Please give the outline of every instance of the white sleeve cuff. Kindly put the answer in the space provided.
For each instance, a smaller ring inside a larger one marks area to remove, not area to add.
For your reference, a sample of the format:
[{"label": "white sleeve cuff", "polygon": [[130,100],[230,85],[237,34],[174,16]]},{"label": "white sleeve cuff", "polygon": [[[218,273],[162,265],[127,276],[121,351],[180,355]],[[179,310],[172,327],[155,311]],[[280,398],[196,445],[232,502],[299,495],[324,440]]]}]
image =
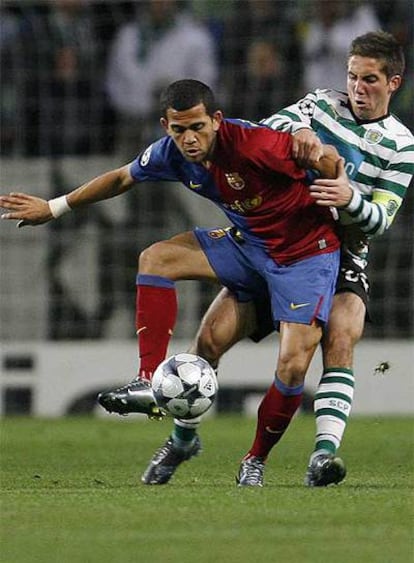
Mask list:
[{"label": "white sleeve cuff", "polygon": [[359,191],[358,191],[354,189],[350,186],[352,190],[353,193],[350,201],[347,205],[342,208],[346,210],[346,211],[352,213],[357,211],[360,209],[362,202],[362,197]]}]

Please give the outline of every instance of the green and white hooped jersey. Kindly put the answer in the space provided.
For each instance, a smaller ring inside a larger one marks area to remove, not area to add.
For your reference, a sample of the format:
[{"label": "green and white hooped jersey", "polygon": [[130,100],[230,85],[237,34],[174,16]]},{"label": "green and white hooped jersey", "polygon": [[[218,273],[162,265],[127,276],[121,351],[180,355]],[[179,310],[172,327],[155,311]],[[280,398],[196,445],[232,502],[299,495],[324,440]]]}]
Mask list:
[{"label": "green and white hooped jersey", "polygon": [[378,120],[366,122],[358,122],[350,109],[347,94],[331,90],[316,90],[294,104],[267,118],[260,122],[274,129],[294,133],[304,128],[312,128],[324,144],[334,145],[345,161],[345,167],[354,193],[350,202],[340,214],[342,223],[355,223],[369,238],[383,234],[391,224],[401,204],[414,173],[414,135],[395,116],[390,115]]}]

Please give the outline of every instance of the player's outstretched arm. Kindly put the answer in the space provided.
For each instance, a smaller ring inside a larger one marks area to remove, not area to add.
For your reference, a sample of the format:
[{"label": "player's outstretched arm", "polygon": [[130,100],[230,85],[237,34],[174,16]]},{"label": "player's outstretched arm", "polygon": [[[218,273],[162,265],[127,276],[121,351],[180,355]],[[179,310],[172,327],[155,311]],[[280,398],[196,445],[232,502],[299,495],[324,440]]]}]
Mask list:
[{"label": "player's outstretched arm", "polygon": [[68,194],[50,200],[46,200],[26,193],[15,192],[5,195],[0,195],[0,206],[8,211],[1,215],[1,219],[20,221],[17,226],[32,225],[40,225],[60,216],[72,209],[114,197],[127,191],[134,185],[134,181],[129,171],[129,165],[113,170],[101,175],[82,185]]}]

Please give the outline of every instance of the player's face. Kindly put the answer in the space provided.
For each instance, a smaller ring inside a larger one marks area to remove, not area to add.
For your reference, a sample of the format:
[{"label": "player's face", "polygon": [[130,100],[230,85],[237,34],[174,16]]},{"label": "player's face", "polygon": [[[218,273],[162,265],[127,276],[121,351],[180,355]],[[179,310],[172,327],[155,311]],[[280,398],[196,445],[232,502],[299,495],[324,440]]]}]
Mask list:
[{"label": "player's face", "polygon": [[209,160],[213,151],[217,132],[220,126],[222,119],[222,113],[219,111],[215,112],[213,116],[209,116],[206,112],[204,104],[199,104],[185,111],[178,111],[173,108],[169,108],[166,113],[166,118],[161,118],[161,123],[168,135],[172,137],[176,145],[186,160],[197,163],[202,163]]},{"label": "player's face", "polygon": [[354,55],[349,58],[348,63],[347,89],[352,109],[357,118],[364,120],[378,119],[388,113],[390,99],[393,92],[397,90],[401,83],[401,77],[396,75],[388,79],[382,69],[382,60]]}]

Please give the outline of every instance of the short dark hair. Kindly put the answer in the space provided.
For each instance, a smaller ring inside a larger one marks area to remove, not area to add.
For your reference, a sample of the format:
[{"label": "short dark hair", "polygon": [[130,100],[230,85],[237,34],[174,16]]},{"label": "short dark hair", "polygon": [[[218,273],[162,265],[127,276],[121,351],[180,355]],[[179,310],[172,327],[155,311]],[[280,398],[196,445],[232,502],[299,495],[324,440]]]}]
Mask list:
[{"label": "short dark hair", "polygon": [[352,41],[349,53],[349,57],[354,55],[378,59],[383,62],[382,70],[388,79],[396,75],[403,75],[405,68],[405,59],[402,47],[392,34],[382,31],[369,32],[356,38]]},{"label": "short dark hair", "polygon": [[161,93],[160,100],[160,109],[163,116],[166,117],[167,109],[172,108],[178,111],[183,111],[191,108],[201,103],[205,106],[207,114],[211,116],[218,110],[213,92],[207,85],[197,80],[191,79],[183,79],[172,83]]}]

